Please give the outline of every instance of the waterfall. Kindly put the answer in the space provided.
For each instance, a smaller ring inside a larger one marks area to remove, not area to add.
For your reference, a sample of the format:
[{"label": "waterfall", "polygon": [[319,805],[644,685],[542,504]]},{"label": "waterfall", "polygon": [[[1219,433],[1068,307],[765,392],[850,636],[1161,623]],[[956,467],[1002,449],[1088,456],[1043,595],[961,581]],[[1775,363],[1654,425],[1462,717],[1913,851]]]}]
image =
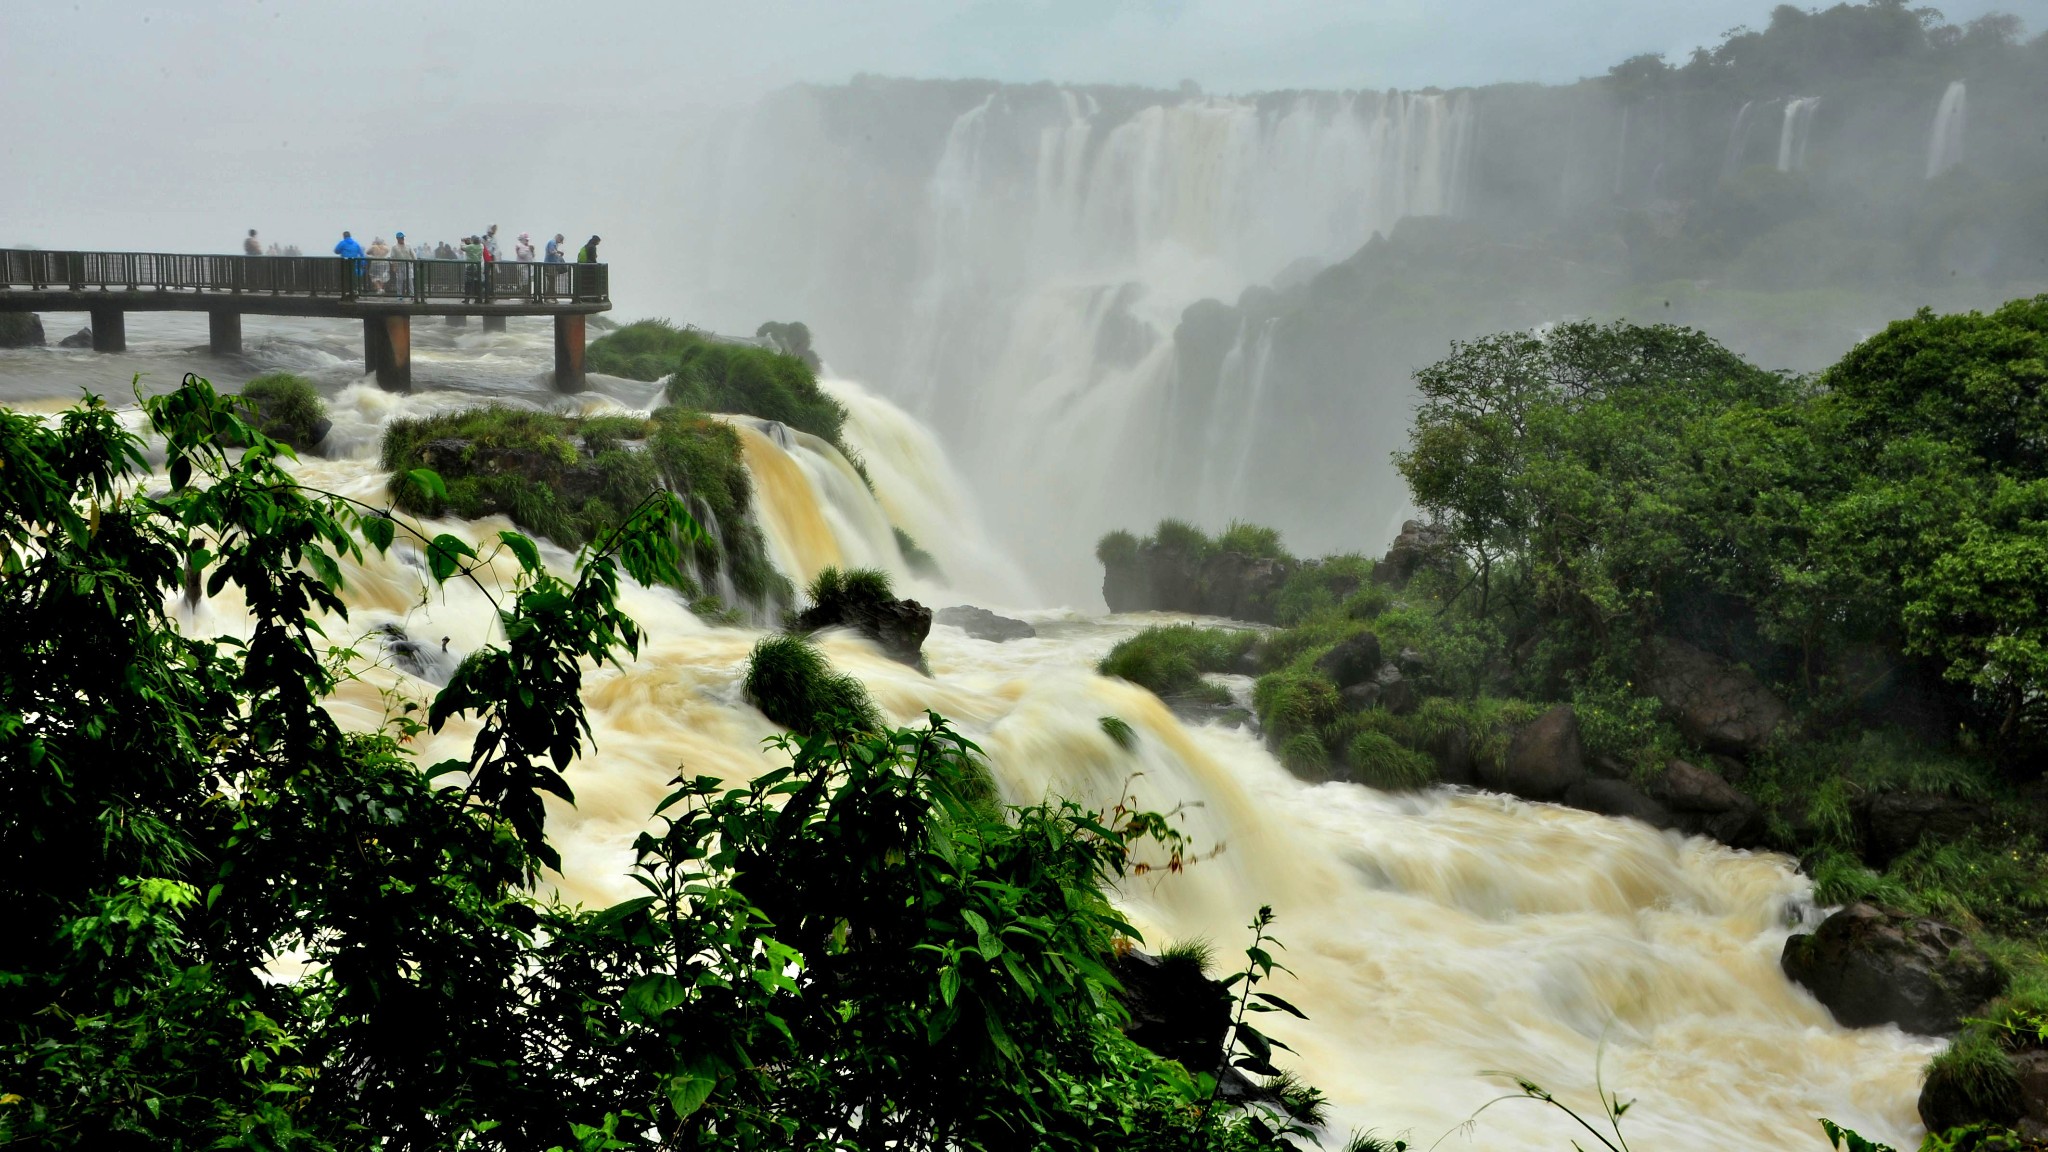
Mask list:
[{"label": "waterfall", "polygon": [[1776,167],[1779,172],[1796,172],[1804,169],[1808,138],[1814,116],[1820,103],[1820,97],[1796,97],[1785,103],[1777,153]]},{"label": "waterfall", "polygon": [[[997,645],[942,628],[926,644],[931,677],[894,662],[854,635],[826,633],[821,644],[835,665],[862,680],[891,721],[910,725],[936,709],[984,749],[1003,797],[1017,803],[1057,794],[1099,806],[1129,794],[1148,807],[1181,809],[1201,860],[1181,874],[1129,883],[1118,901],[1152,945],[1203,937],[1227,956],[1257,905],[1275,905],[1288,969],[1270,989],[1305,1008],[1309,1021],[1264,1021],[1300,1055],[1281,1059],[1330,1094],[1333,1133],[1370,1126],[1426,1147],[1504,1089],[1492,1068],[1529,1076],[1574,1104],[1593,1100],[1596,1077],[1637,1104],[1627,1128],[1638,1147],[1818,1148],[1814,1117],[1826,1116],[1904,1148],[1918,1138],[1914,1104],[1920,1066],[1940,1045],[1890,1028],[1845,1030],[1777,968],[1790,925],[1814,920],[1808,883],[1783,856],[1738,851],[1590,813],[1461,790],[1391,796],[1346,783],[1309,784],[1292,778],[1248,731],[1185,725],[1144,689],[1094,675],[1092,665],[1137,623],[1042,614],[1039,639]],[[630,846],[679,768],[738,782],[772,765],[759,743],[776,729],[745,701],[741,683],[757,630],[704,624],[672,592],[623,582],[621,603],[646,629],[638,654],[588,673],[584,693],[595,744],[567,773],[577,804],[546,798],[550,835],[565,861],[544,883],[591,907],[630,897]],[[779,566],[796,581],[827,563],[889,562],[888,520],[904,515],[935,543],[972,510],[937,491],[955,482],[935,436],[852,384],[832,383],[875,482],[874,497],[831,446],[773,423],[734,417],[755,483],[757,513]],[[466,581],[431,588],[414,548],[343,562],[350,632],[421,638],[447,666],[498,637],[494,605]],[[387,666],[345,683],[330,707],[341,725],[374,729],[390,705],[383,691],[424,699],[435,683]],[[1480,1147],[1561,1147],[1555,1114],[1536,1106],[1489,1109],[1474,1132]],[[305,483],[376,500],[389,478],[368,452],[293,465]],[[373,434],[382,419],[477,398],[436,394],[386,400],[365,388],[334,404]],[[243,637],[254,625],[233,588],[182,618],[190,630]],[[420,763],[464,755],[475,730],[462,717],[416,741]],[[1243,330],[1237,388],[1256,389],[1263,321]],[[424,527],[482,543],[507,523],[434,520]],[[1104,736],[1099,717],[1121,717],[1138,737],[1128,752]],[[500,555],[483,581],[514,579],[514,561]],[[547,563],[567,573],[571,554],[545,545]]]},{"label": "waterfall", "polygon": [[1751,122],[1751,114],[1756,105],[1756,101],[1745,101],[1740,108],[1732,125],[1720,177],[1726,181],[1742,169],[1745,156],[1748,129]]},{"label": "waterfall", "polygon": [[1960,163],[1962,159],[1967,108],[1966,87],[1962,80],[1949,83],[1939,103],[1930,136],[1927,153],[1926,178],[1930,180]]}]

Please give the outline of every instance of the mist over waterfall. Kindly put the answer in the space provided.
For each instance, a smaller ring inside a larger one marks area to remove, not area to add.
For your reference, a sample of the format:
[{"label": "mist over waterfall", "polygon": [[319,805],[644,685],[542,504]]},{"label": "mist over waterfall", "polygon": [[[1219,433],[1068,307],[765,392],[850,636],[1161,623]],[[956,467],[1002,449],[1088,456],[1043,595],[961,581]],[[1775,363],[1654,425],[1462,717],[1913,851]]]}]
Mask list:
[{"label": "mist over waterfall", "polygon": [[[1101,533],[1175,515],[1215,530],[1240,517],[1276,526],[1299,552],[1380,549],[1411,510],[1389,457],[1405,442],[1415,370],[1445,355],[1452,340],[1583,316],[1699,325],[1767,367],[1822,366],[1889,319],[1925,304],[1982,307],[2048,275],[2048,253],[2022,192],[2045,152],[2021,126],[2039,98],[2013,63],[1861,64],[1809,55],[1753,67],[1734,51],[1684,68],[1624,66],[1580,85],[1215,96],[1198,91],[862,78],[841,86],[797,86],[689,126],[654,233],[682,258],[655,294],[678,317],[741,333],[766,320],[805,320],[831,370],[903,406],[933,428],[1043,596],[1080,607],[1099,603],[1091,547]],[[1964,71],[2015,149],[1963,162]],[[1927,192],[1930,176],[1987,182],[1973,207]]]}]

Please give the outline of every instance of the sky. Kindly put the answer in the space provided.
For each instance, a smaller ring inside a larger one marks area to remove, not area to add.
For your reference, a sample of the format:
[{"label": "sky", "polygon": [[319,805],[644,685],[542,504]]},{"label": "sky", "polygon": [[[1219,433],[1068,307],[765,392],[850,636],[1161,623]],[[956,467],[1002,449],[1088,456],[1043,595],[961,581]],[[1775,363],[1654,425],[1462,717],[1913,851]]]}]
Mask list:
[{"label": "sky", "polygon": [[[1190,79],[1214,94],[1292,88],[1448,87],[1511,80],[1570,82],[1642,51],[1681,55],[1739,25],[1767,22],[1769,0],[686,0],[333,0],[0,0],[0,164],[0,244],[208,251],[234,248],[240,222],[307,245],[350,220],[360,232],[411,227],[415,239],[453,237],[503,217],[510,231],[590,231],[643,191],[634,159],[658,166],[687,110],[742,103],[791,81],[838,82],[859,73],[1173,86]],[[1997,10],[2019,14],[2033,32],[2048,27],[2048,0],[1954,0],[1943,8],[1956,21]]]}]

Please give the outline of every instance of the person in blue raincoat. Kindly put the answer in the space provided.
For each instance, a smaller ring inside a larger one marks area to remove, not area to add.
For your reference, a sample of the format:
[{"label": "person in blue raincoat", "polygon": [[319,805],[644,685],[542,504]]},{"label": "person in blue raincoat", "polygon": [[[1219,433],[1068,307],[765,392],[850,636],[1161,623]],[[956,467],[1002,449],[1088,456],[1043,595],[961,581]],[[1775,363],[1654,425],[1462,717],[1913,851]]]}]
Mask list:
[{"label": "person in blue raincoat", "polygon": [[353,273],[356,281],[360,282],[367,265],[362,245],[352,235],[349,231],[345,230],[334,249],[336,255],[353,261]]}]

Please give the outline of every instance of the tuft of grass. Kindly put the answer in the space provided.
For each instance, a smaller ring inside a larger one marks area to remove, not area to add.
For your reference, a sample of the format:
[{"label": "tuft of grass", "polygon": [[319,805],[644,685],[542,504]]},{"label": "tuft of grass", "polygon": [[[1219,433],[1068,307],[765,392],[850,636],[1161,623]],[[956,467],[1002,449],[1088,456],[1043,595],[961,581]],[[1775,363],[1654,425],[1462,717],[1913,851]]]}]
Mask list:
[{"label": "tuft of grass", "polygon": [[1369,1130],[1364,1132],[1353,1132],[1344,1145],[1341,1152],[1404,1152],[1408,1145],[1403,1141],[1383,1139]]},{"label": "tuft of grass", "polygon": [[1327,770],[1330,760],[1328,752],[1321,740],[1313,731],[1300,731],[1286,737],[1281,746],[1279,756],[1283,765],[1293,772],[1305,775],[1317,775]]},{"label": "tuft of grass", "polygon": [[1116,530],[1101,536],[1096,547],[1096,557],[1106,567],[1130,566],[1136,562],[1139,546],[1137,538],[1128,531]]},{"label": "tuft of grass", "polygon": [[1298,734],[1313,736],[1317,729],[1337,718],[1340,708],[1337,688],[1327,677],[1311,669],[1289,669],[1260,678],[1254,692],[1254,702],[1263,728],[1285,741]]},{"label": "tuft of grass", "polygon": [[255,377],[242,387],[240,394],[252,406],[251,422],[264,434],[302,451],[313,446],[323,436],[327,412],[324,402],[311,382],[290,373],[278,372]]},{"label": "tuft of grass", "polygon": [[2019,1084],[2010,1057],[1989,1030],[1979,1027],[1968,1027],[1956,1035],[1947,1048],[1927,1065],[1926,1082],[1938,1090],[1945,1088],[1956,1092],[1979,1112],[1990,1115],[2010,1115],[2018,1112]]},{"label": "tuft of grass", "polygon": [[917,541],[900,527],[892,527],[892,532],[899,552],[907,568],[915,575],[931,580],[944,580],[944,574],[935,557],[920,547]]},{"label": "tuft of grass", "polygon": [[872,730],[881,727],[881,715],[858,680],[834,670],[821,651],[806,638],[793,635],[771,635],[759,641],[750,655],[744,688],[749,699],[771,720],[796,733],[809,734],[821,731]]},{"label": "tuft of grass", "polygon": [[1228,694],[1202,680],[1203,673],[1230,671],[1258,639],[1256,632],[1180,625],[1153,627],[1119,641],[1098,665],[1098,671],[1143,686],[1162,697],[1221,696],[1220,702],[1228,702]]},{"label": "tuft of grass", "polygon": [[1116,716],[1102,716],[1098,721],[1102,731],[1120,749],[1127,752],[1134,749],[1137,741],[1137,733],[1127,722]]},{"label": "tuft of grass", "polygon": [[1213,542],[1214,551],[1233,552],[1253,557],[1292,561],[1294,557],[1282,547],[1280,534],[1278,530],[1234,519]]},{"label": "tuft of grass", "polygon": [[1205,974],[1213,967],[1216,954],[1214,944],[1209,940],[1197,937],[1169,942],[1159,953],[1159,958],[1164,962],[1191,964],[1199,971]]},{"label": "tuft of grass", "polygon": [[1439,781],[1436,763],[1429,757],[1404,746],[1384,732],[1365,731],[1357,734],[1346,748],[1346,759],[1356,782],[1385,791],[1401,791],[1425,788]]},{"label": "tuft of grass", "polygon": [[830,610],[849,605],[868,605],[895,599],[889,575],[877,569],[858,568],[842,570],[835,566],[827,566],[818,573],[806,588],[806,595],[814,607]]}]

